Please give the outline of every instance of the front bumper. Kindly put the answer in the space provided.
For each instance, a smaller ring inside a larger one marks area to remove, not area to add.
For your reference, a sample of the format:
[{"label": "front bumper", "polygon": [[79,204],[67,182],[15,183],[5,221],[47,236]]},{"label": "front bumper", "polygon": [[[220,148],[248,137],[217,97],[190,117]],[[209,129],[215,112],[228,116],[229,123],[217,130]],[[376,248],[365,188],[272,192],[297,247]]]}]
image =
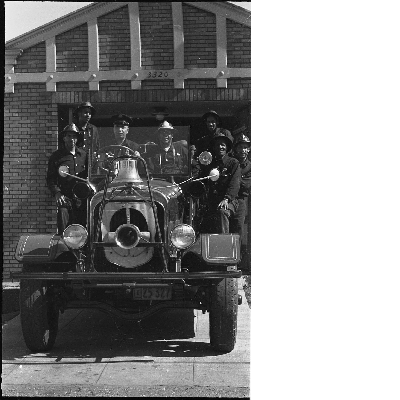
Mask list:
[{"label": "front bumper", "polygon": [[120,282],[128,280],[138,282],[170,281],[179,280],[202,280],[232,278],[237,278],[241,277],[242,273],[239,269],[234,271],[222,271],[200,272],[156,272],[151,273],[145,272],[117,272],[113,273],[95,272],[36,272],[26,272],[12,273],[10,277],[13,279],[46,280],[77,281],[116,282]]}]

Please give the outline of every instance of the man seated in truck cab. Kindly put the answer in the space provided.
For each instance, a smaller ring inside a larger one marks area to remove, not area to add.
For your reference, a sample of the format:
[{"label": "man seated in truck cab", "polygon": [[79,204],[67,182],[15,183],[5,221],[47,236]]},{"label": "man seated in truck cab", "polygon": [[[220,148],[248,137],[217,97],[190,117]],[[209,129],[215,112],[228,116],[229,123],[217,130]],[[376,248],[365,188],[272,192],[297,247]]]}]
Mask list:
[{"label": "man seated in truck cab", "polygon": [[[127,147],[135,151],[139,152],[139,144],[126,138],[129,132],[129,127],[133,120],[129,116],[122,114],[118,114],[111,117],[113,124],[113,131],[115,140],[115,144]],[[117,150],[119,152],[121,151]]]},{"label": "man seated in truck cab", "polygon": [[109,169],[114,171],[114,165],[111,165],[111,161],[116,157],[135,154],[140,155],[139,150],[139,144],[126,138],[129,132],[129,126],[132,121],[130,117],[124,114],[118,114],[111,117],[113,125],[113,129],[114,141],[113,145],[123,146],[131,149],[133,153],[125,149],[114,147],[115,148],[109,147],[106,152],[102,152],[101,154],[98,154],[96,161],[93,165],[93,173],[100,173],[105,171]]},{"label": "man seated in truck cab", "polygon": [[175,129],[171,124],[166,121],[164,121],[159,127],[156,132],[157,137],[155,141],[157,142],[156,145],[151,146],[147,146],[147,162],[150,173],[154,174],[183,175],[189,175],[188,164],[188,149],[187,142],[183,140],[173,142],[173,138]]},{"label": "man seated in truck cab", "polygon": [[240,168],[238,160],[228,155],[232,148],[232,142],[230,138],[221,133],[219,133],[211,139],[210,143],[213,160],[207,165],[203,165],[197,162],[193,169],[193,177],[195,178],[208,176],[213,169],[218,169],[219,173],[219,178],[215,181],[210,180],[207,182],[208,188],[208,209],[205,215],[201,231],[208,233],[230,233],[230,224],[238,206],[237,198],[240,185]]},{"label": "man seated in truck cab", "polygon": [[[76,125],[72,123],[66,126],[62,132],[62,140],[64,145],[54,152],[49,158],[46,183],[56,201],[57,207],[57,222],[58,234],[61,235],[67,226],[71,224],[77,224],[86,225],[86,202],[76,198],[73,193],[73,188],[78,181],[72,176],[77,176],[83,178],[87,178],[87,154],[83,149],[76,146],[79,136],[79,130]],[[66,166],[69,175],[62,176],[59,172],[59,166]]]}]

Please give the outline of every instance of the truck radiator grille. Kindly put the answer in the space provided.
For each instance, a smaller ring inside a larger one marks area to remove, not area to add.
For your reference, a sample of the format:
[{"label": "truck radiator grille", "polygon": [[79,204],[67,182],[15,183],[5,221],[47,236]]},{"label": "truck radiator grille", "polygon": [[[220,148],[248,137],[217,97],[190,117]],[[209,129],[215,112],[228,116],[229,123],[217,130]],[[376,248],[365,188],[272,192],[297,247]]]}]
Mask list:
[{"label": "truck radiator grille", "polygon": [[[148,226],[145,218],[140,211],[134,209],[130,209],[130,224],[136,225],[140,231],[148,231]],[[120,211],[115,212],[110,222],[110,231],[115,232],[119,226],[127,223],[127,215],[125,209],[118,210]]]}]

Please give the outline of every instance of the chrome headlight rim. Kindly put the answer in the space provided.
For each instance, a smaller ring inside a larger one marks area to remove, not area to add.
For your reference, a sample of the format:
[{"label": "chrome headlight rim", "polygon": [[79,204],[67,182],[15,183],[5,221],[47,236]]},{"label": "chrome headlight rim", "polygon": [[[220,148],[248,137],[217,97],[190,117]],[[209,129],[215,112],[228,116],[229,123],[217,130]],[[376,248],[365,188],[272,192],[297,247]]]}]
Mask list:
[{"label": "chrome headlight rim", "polygon": [[[64,242],[68,248],[78,250],[76,249],[80,249],[87,243],[88,237],[88,233],[85,227],[79,224],[70,224],[63,232],[62,237],[64,241]],[[82,234],[78,235],[74,234],[75,235],[71,235],[72,232],[79,232]],[[81,237],[79,238],[82,238],[77,242],[76,243],[77,238]]]},{"label": "chrome headlight rim", "polygon": [[[192,246],[194,243],[196,239],[196,234],[194,229],[191,225],[185,224],[179,224],[174,227],[171,231],[169,237],[170,235],[170,240],[173,246],[180,250],[184,250]],[[183,229],[184,229],[188,230],[184,233],[177,232]],[[182,238],[189,238],[189,240],[183,240],[183,244],[182,242]],[[178,241],[181,240],[181,242]]]}]

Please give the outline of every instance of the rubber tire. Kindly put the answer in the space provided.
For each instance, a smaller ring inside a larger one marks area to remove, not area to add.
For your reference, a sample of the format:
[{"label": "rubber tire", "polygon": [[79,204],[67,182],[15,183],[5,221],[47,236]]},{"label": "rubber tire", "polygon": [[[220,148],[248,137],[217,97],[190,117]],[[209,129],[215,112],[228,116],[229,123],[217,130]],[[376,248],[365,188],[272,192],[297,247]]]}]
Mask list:
[{"label": "rubber tire", "polygon": [[236,342],[237,328],[238,300],[238,282],[237,278],[225,278],[216,285],[213,285],[211,289],[211,302],[209,316],[210,338],[210,343],[213,349],[219,352],[229,352],[233,350]]},{"label": "rubber tire", "polygon": [[54,345],[58,331],[59,310],[54,309],[46,297],[46,293],[47,289],[43,282],[38,280],[33,280],[21,279],[20,286],[20,315],[22,331],[25,342],[28,348],[33,352],[42,352],[50,350]]}]

